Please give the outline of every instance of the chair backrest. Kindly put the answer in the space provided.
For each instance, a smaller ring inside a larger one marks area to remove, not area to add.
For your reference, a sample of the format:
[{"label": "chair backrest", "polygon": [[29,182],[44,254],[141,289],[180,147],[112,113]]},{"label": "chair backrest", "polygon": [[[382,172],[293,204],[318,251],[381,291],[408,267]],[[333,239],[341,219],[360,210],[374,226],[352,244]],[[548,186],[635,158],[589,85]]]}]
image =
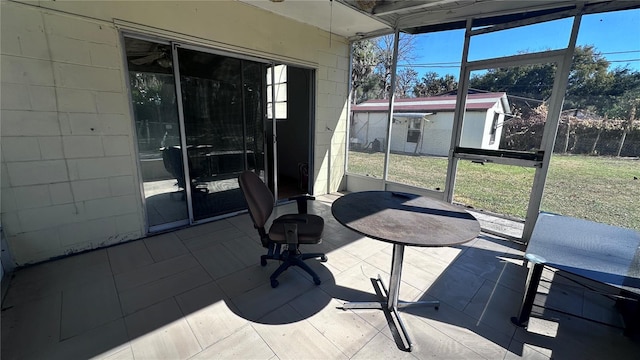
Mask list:
[{"label": "chair backrest", "polygon": [[274,204],[274,198],[270,190],[256,173],[249,171],[244,171],[239,177],[239,184],[242,192],[247,203],[250,215],[257,229],[263,229],[266,222],[273,212]]},{"label": "chair backrest", "polygon": [[163,157],[163,161],[165,168],[172,176],[176,178],[179,187],[185,188],[185,181],[184,170],[183,166],[182,153],[179,148],[171,147],[166,147],[162,153]]}]

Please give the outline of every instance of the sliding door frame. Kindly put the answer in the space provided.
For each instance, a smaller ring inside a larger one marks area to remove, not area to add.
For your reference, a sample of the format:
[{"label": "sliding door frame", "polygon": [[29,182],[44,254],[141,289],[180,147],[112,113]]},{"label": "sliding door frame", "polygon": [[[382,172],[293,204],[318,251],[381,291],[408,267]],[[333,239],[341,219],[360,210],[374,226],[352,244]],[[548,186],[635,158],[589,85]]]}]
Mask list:
[{"label": "sliding door frame", "polygon": [[[305,64],[259,57],[190,43],[180,40],[173,40],[163,36],[141,33],[134,30],[121,29],[119,33],[121,44],[125,43],[124,38],[130,38],[148,41],[164,45],[170,46],[173,65],[173,73],[176,91],[176,99],[179,123],[180,143],[182,150],[183,169],[186,185],[191,183],[188,158],[185,120],[183,107],[178,52],[179,48],[259,63],[265,65],[265,69],[281,64],[310,70],[309,105],[309,146],[308,150],[309,168],[313,170],[313,165],[315,149],[315,120],[316,68]],[[235,211],[203,219],[195,220],[193,206],[193,196],[190,185],[185,187],[185,195],[188,214],[188,219],[157,225],[150,225],[142,178],[142,171],[138,159],[137,168],[146,234],[160,232],[186,225],[195,225],[233,216],[246,212],[246,210]],[[266,126],[268,122],[266,95],[266,81],[265,83],[265,91],[262,101],[263,114],[262,118],[263,126],[263,143],[264,149],[263,160],[265,176],[265,182],[268,183],[269,173],[273,172],[274,199],[277,199],[278,184],[277,133],[276,120],[272,122],[272,138],[267,138]],[[139,150],[135,128],[135,117],[134,110],[130,101],[129,109],[134,139],[135,156],[139,155]],[[122,45],[122,62],[128,70],[126,50]],[[125,70],[125,79],[130,97],[131,93],[129,72]],[[271,146],[274,156],[273,163],[269,163],[267,147]],[[248,165],[248,161],[246,156],[247,144],[243,143],[244,152],[243,163],[245,169]],[[243,117],[243,134],[246,139],[247,129],[246,117]],[[272,100],[276,89],[272,85]],[[275,74],[272,70],[272,84],[274,80]],[[275,119],[275,106],[272,107],[273,114]],[[245,112],[243,100],[243,114]]]}]

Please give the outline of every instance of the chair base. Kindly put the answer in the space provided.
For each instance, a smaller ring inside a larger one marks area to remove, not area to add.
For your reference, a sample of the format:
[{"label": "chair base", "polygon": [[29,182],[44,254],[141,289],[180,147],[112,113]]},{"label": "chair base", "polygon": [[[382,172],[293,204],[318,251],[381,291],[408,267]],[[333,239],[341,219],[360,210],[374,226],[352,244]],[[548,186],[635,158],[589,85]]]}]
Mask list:
[{"label": "chair base", "polygon": [[327,256],[323,253],[300,253],[297,249],[285,250],[280,253],[279,250],[279,245],[277,245],[277,249],[274,255],[271,250],[269,254],[261,256],[261,265],[266,266],[268,260],[279,260],[283,263],[274,271],[270,277],[271,285],[273,289],[279,285],[277,278],[278,276],[292,266],[298,266],[310,275],[316,285],[320,285],[321,281],[317,274],[304,261],[308,259],[312,259],[319,258],[321,262],[327,262]]}]

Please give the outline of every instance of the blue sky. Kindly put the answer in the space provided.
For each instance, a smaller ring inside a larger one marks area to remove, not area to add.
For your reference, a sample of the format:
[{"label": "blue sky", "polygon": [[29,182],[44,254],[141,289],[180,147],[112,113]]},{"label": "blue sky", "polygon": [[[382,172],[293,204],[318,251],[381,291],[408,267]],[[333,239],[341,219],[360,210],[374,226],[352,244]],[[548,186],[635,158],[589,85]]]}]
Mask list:
[{"label": "blue sky", "polygon": [[[640,9],[583,16],[577,41],[577,45],[594,45],[611,63],[611,67],[626,66],[636,71],[640,71]],[[484,35],[472,37],[469,56],[470,60],[485,59],[516,54],[520,51],[536,51],[565,48],[568,42],[573,19],[565,19],[556,21]],[[415,45],[416,59],[411,63],[429,65],[425,67],[414,67],[420,75],[429,71],[434,71],[440,75],[451,74],[458,78],[464,38],[464,29],[416,36]]]}]

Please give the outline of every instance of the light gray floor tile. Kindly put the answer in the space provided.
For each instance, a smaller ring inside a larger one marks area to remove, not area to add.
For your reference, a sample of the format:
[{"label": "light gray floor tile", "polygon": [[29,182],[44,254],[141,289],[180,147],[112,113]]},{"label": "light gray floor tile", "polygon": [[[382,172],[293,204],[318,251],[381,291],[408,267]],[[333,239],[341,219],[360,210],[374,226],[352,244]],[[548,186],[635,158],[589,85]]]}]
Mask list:
[{"label": "light gray floor tile", "polygon": [[129,316],[125,317],[126,325],[135,359],[183,359],[193,356],[202,350],[202,349],[174,299],[170,298]]},{"label": "light gray floor tile", "polygon": [[[582,314],[586,318],[615,326],[622,327],[625,325],[621,315],[615,309],[616,301],[601,293],[597,293],[589,290],[585,290],[584,293],[583,309]],[[612,294],[612,292],[607,292],[606,294]]]},{"label": "light gray floor tile", "polygon": [[240,270],[246,267],[244,263],[240,258],[244,255],[241,253],[231,251],[222,244],[216,244],[211,246],[193,251],[193,255],[213,279],[218,279]]},{"label": "light gray floor tile", "polygon": [[106,250],[97,251],[76,255],[60,260],[38,265],[24,269],[24,271],[28,271],[27,275],[20,275],[23,270],[16,272],[3,301],[3,307],[8,307],[45,297],[59,295],[61,290],[75,287],[112,277],[111,269],[109,263]]},{"label": "light gray floor tile", "polygon": [[133,355],[133,351],[129,342],[123,344],[95,357],[94,359],[99,360],[135,360]]},{"label": "light gray floor tile", "polygon": [[[451,337],[416,317],[412,316],[403,316],[402,318],[413,344],[412,354],[418,358],[422,359],[431,357],[441,359],[488,359],[471,348],[465,345],[456,338]],[[391,335],[390,330],[381,332],[387,336]]]},{"label": "light gray floor tile", "polygon": [[498,253],[505,253],[523,256],[526,246],[512,242],[502,238],[489,234],[481,233],[474,241],[467,243],[461,245],[464,246],[471,246],[477,249],[481,249],[490,251]]},{"label": "light gray floor tile", "polygon": [[477,320],[479,324],[487,325],[504,334],[511,336],[513,335],[515,328],[510,319],[518,314],[522,297],[522,294],[516,292],[510,289],[490,281],[486,280],[472,299],[469,304],[465,307],[464,312]]},{"label": "light gray floor tile", "polygon": [[[456,265],[463,269],[481,276],[486,279],[495,281],[506,273],[510,272],[507,267],[511,266],[518,269],[518,265],[503,260],[506,253],[472,247],[467,249],[455,262]],[[526,271],[522,271],[523,276],[526,276]]]},{"label": "light gray floor tile", "polygon": [[[429,269],[433,270],[434,269],[444,270],[466,251],[466,248],[460,247],[413,247],[412,250],[418,251],[428,256],[427,260],[428,259],[431,264],[429,265]],[[439,264],[441,265],[440,267],[436,266]],[[408,257],[412,257],[409,254]]]},{"label": "light gray floor tile", "polygon": [[270,283],[263,284],[258,287],[231,298],[232,302],[241,313],[243,317],[251,321],[260,321],[267,314],[277,308],[289,302],[301,294],[317,286],[312,283],[312,282],[293,271],[287,271],[279,276],[280,285],[276,288],[271,288]]},{"label": "light gray floor tile", "polygon": [[274,352],[279,359],[346,359],[347,357],[333,344],[306,320],[298,320],[298,315],[294,309],[289,305],[285,305],[281,308],[272,314],[273,318],[268,316],[264,320],[265,324],[257,323],[253,325],[256,331]]},{"label": "light gray floor tile", "polygon": [[518,341],[514,340],[510,346],[507,353],[504,358],[506,360],[526,359],[529,360],[548,360],[552,358],[552,351],[548,349],[542,347],[529,345]]},{"label": "light gray floor tile", "polygon": [[321,333],[348,357],[352,356],[370,341],[379,331],[359,317],[352,311],[346,311],[339,309],[342,304],[332,298],[319,288],[315,288],[290,302],[289,304]]},{"label": "light gray floor tile", "polygon": [[1,359],[24,359],[29,355],[46,346],[58,343],[60,336],[60,322],[61,294],[46,297],[33,301],[22,303],[2,310],[1,333]]},{"label": "light gray floor tile", "polygon": [[363,360],[378,359],[419,359],[412,353],[399,350],[396,344],[393,340],[381,333],[379,333],[359,351],[351,359]]},{"label": "light gray floor tile", "polygon": [[150,264],[125,273],[122,273],[114,276],[117,289],[121,292],[172,276],[196,267],[200,267],[200,265],[192,255],[185,255],[170,259],[157,263]]},{"label": "light gray floor tile", "polygon": [[190,253],[189,251],[175,233],[167,233],[161,235],[150,237],[143,240],[154,261],[158,262],[176,257]]},{"label": "light gray floor tile", "polygon": [[247,320],[239,316],[237,310],[233,311],[230,307],[230,302],[217,285],[213,283],[209,283],[175,297],[185,317],[201,346],[207,347],[225,338],[234,333],[240,328],[248,323]]},{"label": "light gray floor tile", "polygon": [[246,236],[243,236],[232,239],[228,239],[223,242],[223,246],[227,249],[229,253],[235,254],[237,259],[241,261],[244,267],[252,266],[260,263],[260,256],[267,253],[267,249],[262,246],[257,242]]},{"label": "light gray floor tile", "polygon": [[569,286],[553,282],[545,284],[546,286],[539,287],[534,304],[545,308],[562,311],[571,314],[582,316],[582,312],[584,307],[584,288],[573,285]]},{"label": "light gray floor tile", "polygon": [[345,251],[356,257],[364,260],[365,259],[384,249],[389,249],[393,247],[391,244],[367,238],[363,238],[361,239],[342,246],[341,250]]},{"label": "light gray floor tile", "polygon": [[143,240],[138,240],[108,248],[109,257],[113,274],[117,274],[129,271],[147,265],[152,264],[154,261]]},{"label": "light gray floor tile", "polygon": [[366,262],[362,261],[351,268],[341,273],[336,275],[334,283],[323,283],[320,287],[334,298],[343,302],[352,301],[377,301],[377,296],[371,281],[372,278],[376,279],[380,274],[383,279],[388,280],[388,273],[377,268]]},{"label": "light gray floor tile", "polygon": [[194,267],[183,272],[119,293],[123,312],[126,315],[131,314],[144,308],[157,303],[166,299],[193,289],[211,281],[212,280],[206,272],[201,267]]},{"label": "light gray floor tile", "polygon": [[[376,302],[381,300],[376,291],[375,280],[380,275],[387,288],[389,283],[389,275],[378,268],[364,261],[356,266],[336,276],[335,280],[335,284],[322,284],[320,287],[326,292],[341,303],[350,302]],[[387,323],[384,314],[381,310],[371,309],[361,309],[357,310],[350,310],[378,329],[386,327]],[[400,300],[409,301],[419,298],[423,292],[403,282],[400,287]]]},{"label": "light gray floor tile", "polygon": [[253,289],[266,284],[270,284],[270,276],[280,263],[271,260],[267,265],[263,267],[258,264],[246,268],[216,280],[216,282],[223,292],[230,298],[234,298]]},{"label": "light gray floor tile", "polygon": [[190,227],[176,231],[174,232],[180,239],[184,241],[188,239],[203,235],[209,235],[214,233],[228,228],[234,225],[226,220],[219,220],[195,226]]},{"label": "light gray floor tile", "polygon": [[484,282],[483,278],[473,273],[453,265],[446,269],[429,289],[427,294],[436,298],[460,310],[464,309]]},{"label": "light gray floor tile", "polygon": [[205,349],[192,358],[202,360],[211,359],[277,359],[274,353],[261,337],[251,326],[247,324],[228,337]]},{"label": "light gray floor tile", "polygon": [[[232,225],[221,230],[213,232],[203,234],[186,239],[182,240],[185,245],[190,251],[194,251],[211,246],[215,244],[220,244],[224,242],[243,237],[248,237],[247,235]],[[251,239],[255,241],[252,237]]]},{"label": "light gray floor tile", "polygon": [[635,359],[640,352],[640,343],[623,336],[622,329],[601,325],[595,322],[559,313],[550,314],[550,319],[544,319],[532,318],[527,329],[517,328],[513,339],[523,343],[542,348],[552,350],[553,358],[610,359]]},{"label": "light gray floor tile", "polygon": [[516,327],[512,327],[511,334],[506,334],[478,321],[477,319],[450,306],[445,303],[441,303],[438,310],[427,307],[415,307],[409,308],[403,311],[403,317],[415,317],[428,324],[439,331],[469,348],[478,354],[488,359],[497,359],[504,357],[504,350],[508,347]]},{"label": "light gray floor tile", "polygon": [[326,267],[330,269],[332,273],[337,274],[351,268],[357,264],[362,261],[362,260],[344,251],[339,248],[335,248],[325,253],[327,254],[328,260],[324,265]]},{"label": "light gray floor tile", "polygon": [[123,319],[121,318],[105,324],[51,346],[40,349],[38,353],[34,358],[37,359],[65,360],[72,359],[84,359],[100,357],[104,354],[111,354],[112,349],[118,348],[127,343],[128,339],[126,330]]},{"label": "light gray floor tile", "polygon": [[[403,262],[402,267],[402,274],[401,279],[403,283],[408,284],[418,289],[428,289],[435,281],[439,276],[424,270],[408,262]],[[386,268],[391,269],[391,256],[383,252],[379,252],[365,260],[368,263],[378,268]],[[409,301],[416,300],[414,299],[403,299]]]},{"label": "light gray floor tile", "polygon": [[[640,345],[623,336],[612,300],[595,293],[611,290],[546,267],[528,330],[515,327],[508,321],[519,309],[526,272],[520,246],[485,234],[461,246],[442,248],[405,248],[400,300],[441,300],[439,311],[431,307],[403,308],[401,315],[416,346],[413,354],[400,350],[382,310],[341,310],[345,301],[378,301],[371,279],[380,276],[388,284],[392,245],[362,237],[336,222],[329,210],[334,196],[323,196],[310,203],[310,212],[325,217],[324,244],[306,247],[303,252],[326,252],[330,260],[324,264],[312,259],[307,263],[320,275],[323,285],[315,286],[308,275],[295,266],[279,276],[280,286],[272,290],[268,279],[279,263],[274,261],[261,268],[258,257],[265,253],[249,216],[245,214],[118,246],[18,270],[13,277],[2,306],[2,359],[83,358],[113,359],[238,358],[276,359],[295,358],[351,358],[366,359],[415,358],[490,359],[636,359]],[[613,325],[608,326],[551,310],[555,307]],[[295,203],[278,207],[277,214],[295,212]],[[585,290],[582,283],[598,291]]]},{"label": "light gray floor tile", "polygon": [[122,313],[118,296],[113,279],[106,279],[106,280],[64,290],[62,294],[61,341],[81,333],[117,319],[122,317]]}]

